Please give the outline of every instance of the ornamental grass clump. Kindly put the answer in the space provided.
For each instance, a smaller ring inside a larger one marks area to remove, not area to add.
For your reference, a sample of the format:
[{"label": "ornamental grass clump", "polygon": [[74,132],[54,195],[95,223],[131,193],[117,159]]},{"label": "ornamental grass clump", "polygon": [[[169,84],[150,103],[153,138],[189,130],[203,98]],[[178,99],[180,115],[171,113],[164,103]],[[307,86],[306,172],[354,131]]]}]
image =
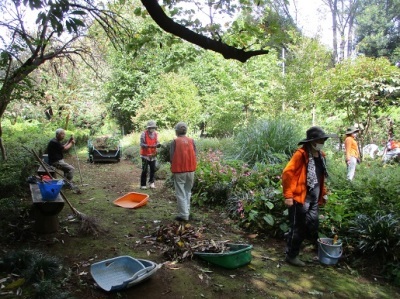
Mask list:
[{"label": "ornamental grass clump", "polygon": [[229,150],[229,156],[234,159],[241,160],[251,165],[261,162],[272,164],[280,163],[286,160],[288,156],[290,156],[297,147],[298,142],[302,137],[301,127],[291,122],[281,119],[272,119],[270,120],[260,120],[252,123],[242,129],[235,137],[233,141],[234,145]]},{"label": "ornamental grass clump", "polygon": [[375,214],[371,216],[363,214],[356,217],[356,218],[352,223],[349,231],[357,247],[363,254],[376,255],[386,261],[394,261],[400,259],[400,223],[398,217],[392,213],[384,215],[377,211]]}]

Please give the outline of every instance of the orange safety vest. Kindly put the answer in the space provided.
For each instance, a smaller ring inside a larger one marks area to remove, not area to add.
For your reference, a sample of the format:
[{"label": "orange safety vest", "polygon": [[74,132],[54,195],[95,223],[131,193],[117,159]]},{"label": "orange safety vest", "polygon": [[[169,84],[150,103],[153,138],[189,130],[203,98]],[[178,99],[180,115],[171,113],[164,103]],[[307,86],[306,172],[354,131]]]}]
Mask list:
[{"label": "orange safety vest", "polygon": [[184,136],[179,136],[174,140],[175,144],[175,149],[171,164],[171,172],[173,173],[192,172],[196,170],[197,165],[196,158],[196,154],[194,148],[194,142],[191,138]]},{"label": "orange safety vest", "polygon": [[397,142],[393,140],[392,139],[389,143],[389,147],[388,145],[389,150],[395,149],[396,148],[400,148],[400,142]]},{"label": "orange safety vest", "polygon": [[155,146],[153,147],[141,147],[140,150],[140,155],[143,156],[149,156],[151,157],[156,156],[157,151],[156,146],[158,141],[157,134],[156,132],[152,133],[155,134],[155,138],[150,138],[149,133],[146,129],[145,134],[145,143],[149,146]]}]

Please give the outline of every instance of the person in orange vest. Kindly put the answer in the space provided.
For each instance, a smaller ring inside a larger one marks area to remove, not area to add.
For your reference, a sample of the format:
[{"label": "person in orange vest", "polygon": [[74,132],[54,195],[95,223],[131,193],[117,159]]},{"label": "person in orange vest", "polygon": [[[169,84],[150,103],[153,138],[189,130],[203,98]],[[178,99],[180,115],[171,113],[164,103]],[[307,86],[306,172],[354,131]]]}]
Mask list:
[{"label": "person in orange vest", "polygon": [[398,148],[400,148],[400,142],[394,140],[393,136],[392,138],[390,138],[388,143],[387,144],[387,150],[390,150],[388,151]]},{"label": "person in orange vest", "polygon": [[173,173],[174,186],[177,202],[178,215],[174,219],[178,221],[183,222],[189,221],[190,213],[190,208],[191,192],[194,182],[194,176],[197,165],[196,152],[197,154],[195,143],[193,139],[186,136],[187,130],[187,124],[183,122],[178,122],[175,127],[176,138],[171,142],[170,149],[171,172]]},{"label": "person in orange vest", "polygon": [[356,140],[357,134],[360,130],[355,127],[349,127],[345,133],[347,137],[346,136],[345,143],[345,158],[347,166],[347,179],[351,181],[353,180],[355,173],[357,162],[358,164],[360,160],[360,156],[357,142]]},{"label": "person in orange vest", "polygon": [[286,243],[286,262],[292,265],[302,267],[306,264],[298,257],[302,243],[307,237],[316,247],[318,238],[319,216],[319,206],[325,203],[327,199],[327,190],[325,184],[325,178],[328,177],[325,158],[325,154],[322,149],[326,140],[330,137],[337,137],[333,134],[327,134],[319,127],[314,126],[308,129],[306,133],[306,139],[301,140],[298,144],[303,146],[296,150],[292,157],[285,167],[282,174],[282,182],[284,202],[288,208],[288,212],[290,229],[285,235]]},{"label": "person in orange vest", "polygon": [[155,121],[152,120],[147,122],[147,129],[141,134],[140,139],[140,155],[142,162],[142,169],[140,181],[140,189],[147,189],[147,183],[146,185],[147,178],[148,168],[150,168],[149,180],[148,180],[150,188],[153,189],[155,188],[155,182],[156,160],[157,150],[161,145],[158,141],[157,131],[156,133],[157,126]]}]

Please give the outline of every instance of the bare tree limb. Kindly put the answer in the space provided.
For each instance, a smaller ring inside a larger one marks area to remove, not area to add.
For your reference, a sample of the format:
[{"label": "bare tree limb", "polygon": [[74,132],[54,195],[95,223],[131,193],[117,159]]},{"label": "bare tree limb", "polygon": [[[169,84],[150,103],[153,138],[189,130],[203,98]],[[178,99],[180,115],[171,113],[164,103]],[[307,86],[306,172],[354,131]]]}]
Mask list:
[{"label": "bare tree limb", "polygon": [[183,39],[204,49],[213,51],[221,54],[226,59],[234,59],[244,63],[253,56],[268,54],[268,50],[245,51],[245,50],[236,48],[194,32],[183,26],[175,22],[165,14],[157,0],[141,0],[142,4],[144,5],[152,19],[157,23],[159,27],[165,31]]}]

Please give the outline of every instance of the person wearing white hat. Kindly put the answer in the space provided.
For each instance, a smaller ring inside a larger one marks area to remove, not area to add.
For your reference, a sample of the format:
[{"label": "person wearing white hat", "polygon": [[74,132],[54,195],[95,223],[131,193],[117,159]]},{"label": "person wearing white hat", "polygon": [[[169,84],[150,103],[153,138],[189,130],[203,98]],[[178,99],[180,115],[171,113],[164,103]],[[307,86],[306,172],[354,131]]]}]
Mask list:
[{"label": "person wearing white hat", "polygon": [[334,137],[337,135],[327,134],[319,127],[314,126],[308,129],[306,133],[306,138],[298,143],[303,146],[296,150],[292,157],[284,169],[282,175],[282,180],[284,203],[288,207],[290,228],[285,235],[286,243],[286,262],[295,266],[305,266],[304,262],[298,258],[301,245],[304,240],[308,239],[315,245],[317,245],[319,221],[318,214],[318,206],[324,204],[327,199],[327,190],[325,184],[325,179],[328,175],[326,167],[325,154],[322,149],[326,140],[330,137]]},{"label": "person wearing white hat", "polygon": [[359,129],[353,126],[348,128],[345,133],[346,134],[345,145],[345,158],[347,166],[347,179],[351,181],[352,181],[355,175],[356,166],[359,161],[360,157],[357,140],[355,140],[359,131]]},{"label": "person wearing white hat", "polygon": [[140,189],[147,189],[146,183],[147,179],[148,168],[150,168],[149,180],[148,180],[150,188],[153,189],[155,188],[155,180],[156,162],[157,148],[162,145],[158,142],[158,138],[156,130],[157,126],[155,121],[151,120],[152,121],[148,121],[146,129],[140,136],[140,156],[142,160],[142,169],[140,181]]}]

